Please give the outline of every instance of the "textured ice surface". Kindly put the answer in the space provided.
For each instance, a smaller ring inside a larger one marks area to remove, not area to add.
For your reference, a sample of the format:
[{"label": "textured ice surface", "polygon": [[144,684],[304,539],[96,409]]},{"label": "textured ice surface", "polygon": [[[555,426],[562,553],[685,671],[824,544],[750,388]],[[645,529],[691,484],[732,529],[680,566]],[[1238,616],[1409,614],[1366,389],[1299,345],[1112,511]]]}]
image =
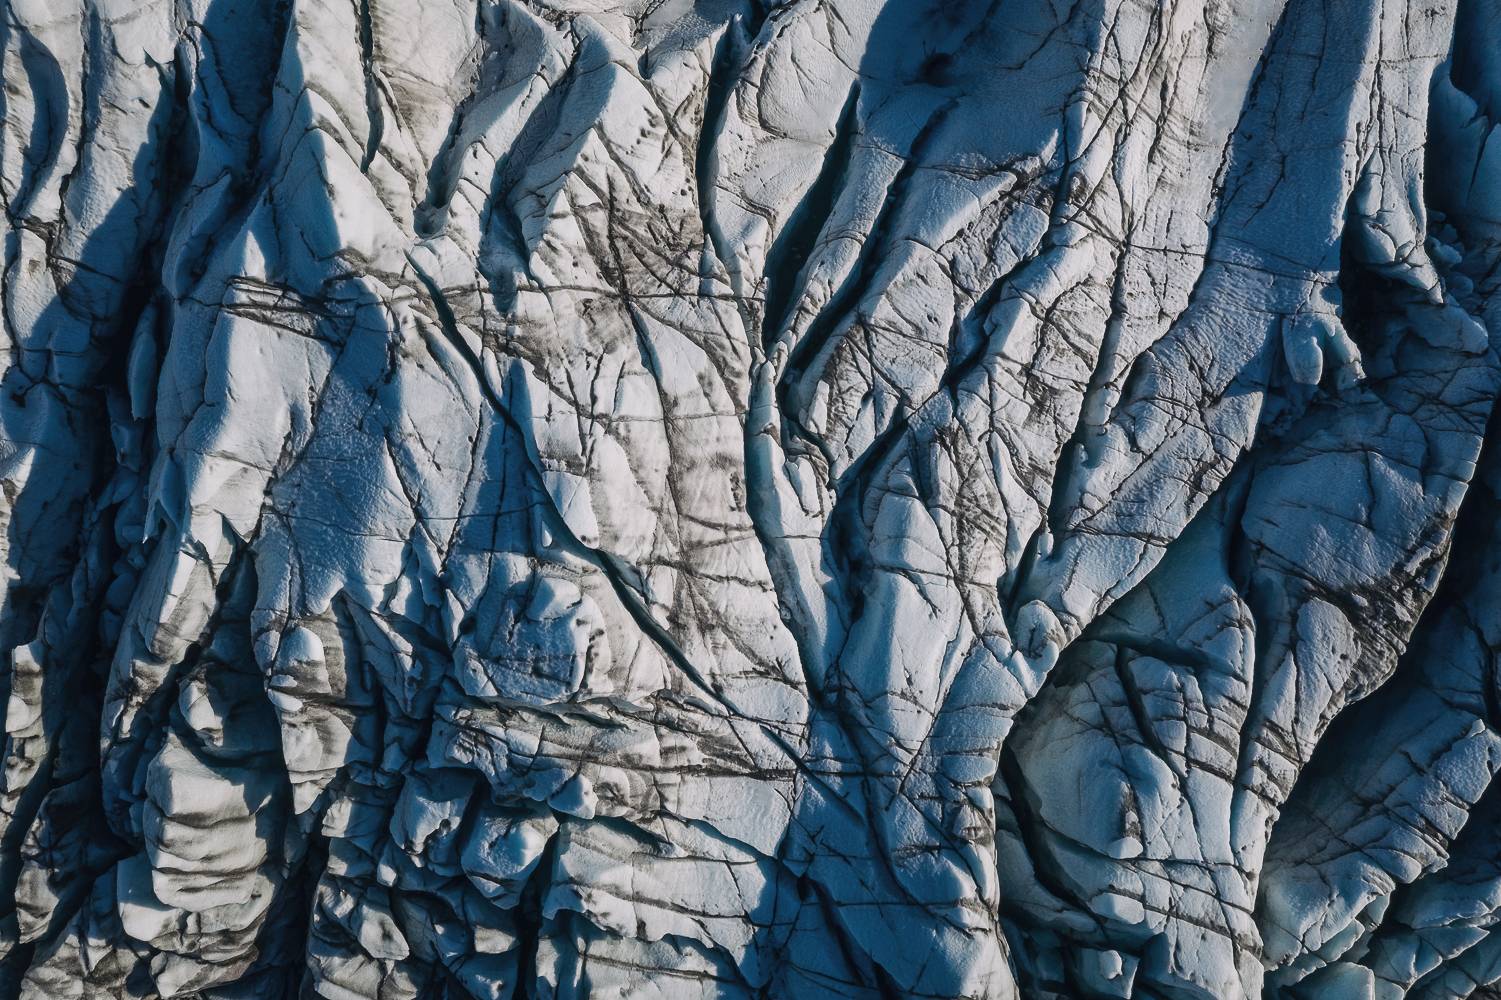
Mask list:
[{"label": "textured ice surface", "polygon": [[1501,424],[1486,433],[1501,380],[1501,2],[1481,0],[1,0],[4,357],[0,357],[0,673],[7,698],[0,790],[0,995],[53,998],[956,997],[1357,1000],[1501,995]]}]

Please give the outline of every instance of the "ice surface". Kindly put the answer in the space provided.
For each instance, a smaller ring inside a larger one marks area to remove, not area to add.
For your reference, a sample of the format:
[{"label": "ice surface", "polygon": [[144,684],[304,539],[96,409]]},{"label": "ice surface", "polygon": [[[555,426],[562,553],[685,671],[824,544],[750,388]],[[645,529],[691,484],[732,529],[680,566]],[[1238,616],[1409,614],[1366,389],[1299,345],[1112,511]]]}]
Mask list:
[{"label": "ice surface", "polygon": [[1495,0],[477,0],[6,0],[0,21],[3,380],[0,384],[0,676],[7,678],[0,788],[0,995],[44,998],[894,997],[1374,1000],[1501,995],[1501,456],[1490,418],[1501,383],[1501,5]]}]

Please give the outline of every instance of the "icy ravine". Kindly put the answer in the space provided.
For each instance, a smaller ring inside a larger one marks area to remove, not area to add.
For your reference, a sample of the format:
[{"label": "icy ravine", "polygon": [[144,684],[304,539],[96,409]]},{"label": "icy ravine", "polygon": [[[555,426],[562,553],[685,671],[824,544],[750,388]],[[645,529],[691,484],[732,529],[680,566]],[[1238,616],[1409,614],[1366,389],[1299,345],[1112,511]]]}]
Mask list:
[{"label": "icy ravine", "polygon": [[0,795],[0,995],[57,998],[923,997],[1369,1000],[1501,997],[1501,676],[1501,360],[1501,3],[1496,0],[1078,0],[558,0],[132,0],[2,0],[3,381],[0,385],[0,671],[8,685]]}]

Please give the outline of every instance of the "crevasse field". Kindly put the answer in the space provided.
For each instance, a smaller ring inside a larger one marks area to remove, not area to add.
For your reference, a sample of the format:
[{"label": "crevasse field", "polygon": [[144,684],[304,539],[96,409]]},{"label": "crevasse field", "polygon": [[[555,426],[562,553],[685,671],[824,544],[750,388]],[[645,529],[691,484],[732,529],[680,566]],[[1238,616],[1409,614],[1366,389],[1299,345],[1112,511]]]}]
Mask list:
[{"label": "crevasse field", "polygon": [[1501,998],[1501,546],[1501,134],[1500,0],[0,0],[0,340],[0,1000],[561,1000],[565,998],[1335,1000]]}]

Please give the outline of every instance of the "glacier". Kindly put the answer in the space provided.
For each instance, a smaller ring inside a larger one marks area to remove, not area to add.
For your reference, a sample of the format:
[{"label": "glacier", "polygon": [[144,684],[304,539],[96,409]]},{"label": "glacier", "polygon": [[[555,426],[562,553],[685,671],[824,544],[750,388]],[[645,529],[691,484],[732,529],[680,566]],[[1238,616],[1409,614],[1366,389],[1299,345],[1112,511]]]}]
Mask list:
[{"label": "glacier", "polygon": [[0,374],[0,997],[405,1000],[602,997],[1355,1000],[1501,999],[1501,177],[1501,0],[2,0]]}]

